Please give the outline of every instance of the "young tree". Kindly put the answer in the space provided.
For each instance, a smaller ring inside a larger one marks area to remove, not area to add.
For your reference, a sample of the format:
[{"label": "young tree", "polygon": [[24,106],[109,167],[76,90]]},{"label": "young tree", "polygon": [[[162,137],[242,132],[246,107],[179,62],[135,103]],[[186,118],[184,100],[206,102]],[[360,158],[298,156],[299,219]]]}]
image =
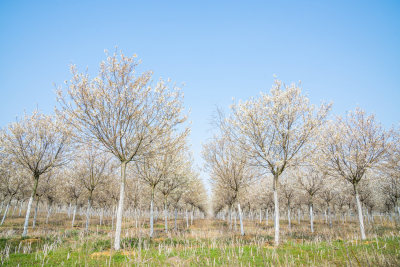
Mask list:
[{"label": "young tree", "polygon": [[324,159],[324,168],[330,175],[343,178],[352,185],[356,202],[359,220],[360,230],[362,240],[366,239],[362,210],[359,193],[359,183],[365,175],[367,171],[377,166],[384,157],[388,147],[388,139],[389,135],[380,124],[376,122],[374,115],[368,115],[362,110],[357,108],[354,112],[349,112],[345,118],[338,117],[336,122],[328,124],[320,139],[320,157]]},{"label": "young tree", "polygon": [[0,161],[0,189],[3,193],[8,199],[5,211],[1,220],[0,225],[3,225],[9,210],[12,200],[18,196],[23,189],[23,188],[27,186],[27,179],[26,171],[22,169],[18,169],[9,159],[3,158]]},{"label": "young tree", "polygon": [[318,130],[320,125],[324,122],[331,105],[322,105],[316,113],[314,106],[309,104],[308,98],[301,94],[301,89],[298,85],[294,84],[287,86],[277,79],[269,94],[262,93],[258,98],[252,98],[248,101],[240,102],[231,106],[232,111],[232,115],[228,120],[228,129],[242,150],[248,152],[247,156],[252,160],[252,164],[259,166],[270,172],[274,176],[273,185],[275,209],[275,244],[279,245],[279,218],[278,181],[280,176],[286,168],[299,162],[307,150],[307,146]]},{"label": "young tree", "polygon": [[314,230],[313,211],[314,199],[316,195],[323,187],[325,181],[326,174],[322,172],[313,166],[309,166],[307,167],[299,168],[297,174],[297,180],[299,188],[306,193],[307,202],[309,207],[310,223],[310,229],[313,234]]},{"label": "young tree", "polygon": [[87,144],[81,148],[80,153],[75,160],[76,162],[75,166],[76,170],[79,170],[80,183],[87,191],[87,206],[86,219],[85,230],[88,231],[90,218],[91,208],[93,200],[93,194],[95,190],[106,182],[107,177],[112,171],[112,167],[110,163],[111,159],[107,153],[102,153],[94,148],[91,144]]},{"label": "young tree", "polygon": [[[168,197],[176,190],[180,187],[187,183],[187,175],[190,175],[191,170],[190,169],[191,162],[185,162],[184,159],[178,157],[176,161],[171,164],[171,170],[161,182],[159,188],[159,190],[163,196],[164,200],[164,211],[165,231],[167,234],[168,230]],[[186,155],[181,155],[184,156]]]},{"label": "young tree", "polygon": [[81,135],[100,144],[102,148],[111,153],[121,162],[120,193],[117,214],[115,241],[114,246],[115,250],[120,250],[120,239],[126,180],[126,167],[129,162],[142,159],[146,154],[156,153],[159,148],[153,146],[156,141],[174,129],[179,124],[183,123],[186,119],[182,114],[182,94],[176,86],[171,90],[165,81],[160,80],[153,87],[151,82],[152,72],[137,74],[136,69],[139,63],[135,57],[126,57],[122,52],[119,56],[115,53],[101,63],[98,76],[91,80],[88,74],[78,72],[75,66],[70,67],[73,77],[68,84],[67,97],[59,90],[58,98],[65,120],[79,131]]},{"label": "young tree", "polygon": [[145,157],[141,160],[135,161],[136,168],[136,172],[139,177],[143,182],[149,186],[151,191],[150,202],[150,237],[154,236],[153,235],[154,229],[153,230],[154,216],[153,212],[154,204],[154,196],[156,187],[164,180],[170,175],[176,166],[177,161],[176,161],[180,151],[183,148],[182,143],[183,140],[177,139],[173,142],[169,139],[163,139],[162,143],[169,143],[169,145],[164,147],[163,151],[160,151],[156,154],[149,156]]},{"label": "young tree", "polygon": [[250,184],[255,176],[254,170],[250,169],[246,157],[240,149],[229,139],[225,136],[221,137],[215,137],[207,144],[203,145],[203,158],[205,161],[205,167],[207,171],[209,171],[212,182],[220,188],[225,188],[225,191],[232,193],[234,199],[237,203],[241,231],[241,235],[244,235],[242,212],[240,204],[240,198],[242,193]]},{"label": "young tree", "polygon": [[17,163],[22,167],[29,171],[33,178],[34,183],[28,204],[22,237],[27,235],[29,217],[33,199],[36,194],[40,176],[49,171],[64,164],[68,158],[68,146],[70,138],[70,132],[61,121],[54,117],[45,115],[36,111],[31,115],[26,115],[21,119],[9,125],[7,129],[1,132],[0,143],[1,153],[8,155]]},{"label": "young tree", "polygon": [[72,219],[71,226],[74,227],[75,220],[77,208],[78,206],[78,202],[82,195],[83,195],[84,189],[81,184],[80,175],[79,177],[80,171],[75,168],[73,164],[71,169],[66,169],[63,174],[64,178],[65,176],[63,187],[62,187],[66,195],[65,196],[68,200],[73,202],[74,204]]}]

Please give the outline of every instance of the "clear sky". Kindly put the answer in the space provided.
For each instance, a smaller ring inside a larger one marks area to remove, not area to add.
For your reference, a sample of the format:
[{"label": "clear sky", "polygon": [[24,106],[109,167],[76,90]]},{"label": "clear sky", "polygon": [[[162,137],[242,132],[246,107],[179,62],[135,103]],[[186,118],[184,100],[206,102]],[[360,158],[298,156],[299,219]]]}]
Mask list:
[{"label": "clear sky", "polygon": [[170,78],[179,84],[184,82],[185,104],[191,111],[192,130],[191,139],[193,152],[198,165],[202,164],[200,157],[201,145],[210,135],[210,118],[217,105],[227,109],[233,98],[244,99],[270,89],[274,75],[288,83],[301,80],[304,90],[316,105],[322,100],[334,101],[333,113],[342,114],[358,106],[376,114],[378,119],[387,127],[400,122],[400,1],[182,1],[34,1],[0,0],[0,127],[4,127],[25,111],[30,112],[37,107],[47,113],[52,113],[55,104],[54,83],[59,85],[71,77],[68,70],[69,63],[77,64],[83,71],[87,66],[90,72],[95,73],[99,63],[104,57],[104,49],[113,50],[116,45],[127,54],[137,54],[143,61],[142,70],[152,69],[156,77]]}]

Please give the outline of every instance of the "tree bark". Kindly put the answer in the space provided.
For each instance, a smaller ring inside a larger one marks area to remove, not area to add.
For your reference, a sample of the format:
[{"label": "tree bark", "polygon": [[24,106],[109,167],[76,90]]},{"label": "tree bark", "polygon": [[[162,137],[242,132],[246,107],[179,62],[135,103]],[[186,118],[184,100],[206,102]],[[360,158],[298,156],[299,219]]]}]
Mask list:
[{"label": "tree bark", "polygon": [[77,203],[76,202],[74,208],[73,212],[72,223],[72,227],[74,227],[75,218],[76,214],[77,207]]},{"label": "tree bark", "polygon": [[245,235],[244,230],[243,224],[242,213],[239,201],[238,203],[238,209],[239,215],[240,225],[241,235],[243,236]]},{"label": "tree bark", "polygon": [[361,234],[361,239],[364,240],[366,239],[364,224],[363,220],[363,216],[361,204],[359,197],[358,190],[357,191],[357,186],[358,185],[354,184],[354,188],[356,201],[358,214],[360,230]]},{"label": "tree bark", "polygon": [[53,204],[49,204],[47,212],[46,220],[46,224],[48,224],[49,218],[51,213],[52,205]]},{"label": "tree bark", "polygon": [[310,228],[312,233],[314,232],[314,228],[313,217],[313,205],[311,202],[309,205],[310,221]]},{"label": "tree bark", "polygon": [[7,204],[3,217],[1,222],[0,225],[3,225],[4,222],[8,212],[10,205],[11,201],[11,197],[9,201]]},{"label": "tree bark", "polygon": [[35,182],[34,183],[34,187],[31,194],[28,204],[25,218],[24,227],[23,231],[22,236],[23,237],[27,236],[28,231],[28,227],[30,212],[32,206],[33,198],[36,194],[36,192],[38,184],[39,177],[40,176],[36,175],[34,177]]},{"label": "tree bark", "polygon": [[124,196],[126,177],[126,169],[127,161],[126,163],[125,161],[121,163],[121,174],[120,193],[118,206],[117,215],[116,228],[115,237],[114,248],[116,251],[120,250],[120,241],[122,222],[123,211],[124,201]]},{"label": "tree bark", "polygon": [[274,203],[275,212],[274,215],[275,220],[274,221],[275,235],[274,239],[276,247],[278,244],[279,246],[279,208],[278,189],[278,175],[274,175],[273,185]]},{"label": "tree bark", "polygon": [[151,194],[150,211],[150,238],[154,237],[153,236],[154,228],[152,227],[154,227],[153,223],[154,217],[153,219],[154,213],[153,215],[154,195],[154,188],[153,186],[151,190]]},{"label": "tree bark", "polygon": [[20,205],[19,214],[18,216],[20,217],[22,212],[23,202],[25,201],[21,201]]},{"label": "tree bark", "polygon": [[177,231],[177,209],[175,206],[174,213],[175,217],[174,215],[175,218],[174,219],[174,230]]},{"label": "tree bark", "polygon": [[85,231],[87,232],[89,227],[90,219],[90,213],[91,205],[92,199],[91,201],[92,195],[91,191],[88,199],[88,204],[87,209],[86,216]]},{"label": "tree bark", "polygon": [[288,208],[287,214],[288,218],[288,229],[291,230],[291,215],[290,212],[291,214],[290,207],[288,207]]},{"label": "tree bark", "polygon": [[34,218],[32,226],[33,230],[35,228],[37,216],[38,210],[39,201],[39,197],[37,197],[37,199],[35,209]]},{"label": "tree bark", "polygon": [[165,233],[168,233],[168,218],[167,203],[167,197],[165,197],[164,204],[164,213],[165,229]]}]

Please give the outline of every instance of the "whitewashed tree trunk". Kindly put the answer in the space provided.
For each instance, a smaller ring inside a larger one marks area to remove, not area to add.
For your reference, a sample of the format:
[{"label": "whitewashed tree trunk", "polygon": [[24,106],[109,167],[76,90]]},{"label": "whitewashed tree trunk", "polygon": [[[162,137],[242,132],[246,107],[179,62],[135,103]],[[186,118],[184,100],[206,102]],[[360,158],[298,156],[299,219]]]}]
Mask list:
[{"label": "whitewashed tree trunk", "polygon": [[28,204],[26,214],[24,223],[24,227],[23,231],[22,236],[23,237],[27,236],[28,230],[29,218],[32,205],[33,199],[36,194],[37,187],[39,178],[39,176],[35,176],[34,179],[35,177],[34,187],[31,194]]},{"label": "whitewashed tree trunk", "polygon": [[88,200],[88,204],[87,209],[86,216],[85,231],[88,231],[90,221],[91,205],[91,195]]},{"label": "whitewashed tree trunk", "polygon": [[104,210],[105,209],[101,208],[100,219],[100,224],[99,222],[100,226],[102,226],[103,218],[104,214]]},{"label": "whitewashed tree trunk", "polygon": [[185,209],[186,223],[187,228],[189,228],[189,216],[187,210],[188,209]]},{"label": "whitewashed tree trunk", "polygon": [[365,230],[364,226],[362,210],[361,203],[359,197],[358,191],[355,184],[354,188],[355,192],[355,194],[356,202],[357,206],[359,222],[360,229],[361,235],[361,239],[364,240],[366,239]]},{"label": "whitewashed tree trunk", "polygon": [[152,187],[151,197],[150,208],[150,238],[154,237],[153,236],[154,228],[153,223],[153,219],[154,213],[153,215],[154,195],[154,187]]},{"label": "whitewashed tree trunk", "polygon": [[120,193],[118,206],[117,215],[116,228],[115,237],[114,248],[116,251],[120,250],[120,240],[122,224],[123,209],[124,203],[125,186],[126,180],[126,174],[125,176],[127,162],[122,162],[121,165],[121,174]]},{"label": "whitewashed tree trunk", "polygon": [[312,202],[309,206],[310,220],[310,225],[311,231],[313,234],[314,230],[313,217],[313,205]]},{"label": "whitewashed tree trunk", "polygon": [[267,227],[269,223],[269,211],[270,210],[266,209],[266,223]]},{"label": "whitewashed tree trunk", "polygon": [[71,208],[72,204],[70,201],[68,211],[68,218],[70,218],[71,212]]},{"label": "whitewashed tree trunk", "polygon": [[245,235],[244,230],[243,224],[242,213],[240,205],[240,203],[238,203],[238,209],[239,215],[240,225],[241,235],[243,236]]},{"label": "whitewashed tree trunk", "polygon": [[233,225],[232,219],[233,221],[232,214],[232,207],[230,204],[229,209],[229,229],[232,230],[232,225],[233,227],[232,223]]},{"label": "whitewashed tree trunk", "polygon": [[234,230],[236,233],[237,229],[237,214],[235,210],[234,215]]},{"label": "whitewashed tree trunk", "polygon": [[190,214],[191,216],[190,225],[193,225],[193,221],[194,211],[194,207],[192,207],[192,210]]},{"label": "whitewashed tree trunk", "polygon": [[275,236],[274,237],[275,245],[278,245],[279,243],[279,208],[278,189],[278,177],[276,174],[274,177],[273,185],[274,203],[275,210],[274,215]]},{"label": "whitewashed tree trunk", "polygon": [[299,207],[298,209],[298,223],[300,226],[301,222],[301,212]]},{"label": "whitewashed tree trunk", "polygon": [[1,225],[3,225],[4,222],[8,212],[11,200],[10,198],[10,200],[7,204],[6,208],[4,212],[4,214],[2,218],[2,220],[0,224]]},{"label": "whitewashed tree trunk", "polygon": [[259,214],[259,222],[261,225],[262,221],[262,211],[260,207]]},{"label": "whitewashed tree trunk", "polygon": [[37,216],[39,203],[39,198],[37,198],[35,209],[34,216],[34,218],[32,226],[33,230],[35,228]]},{"label": "whitewashed tree trunk", "polygon": [[21,201],[20,205],[19,214],[18,216],[20,217],[22,213],[23,203],[25,201]]},{"label": "whitewashed tree trunk", "polygon": [[288,207],[287,215],[288,217],[288,228],[290,231],[291,227],[291,214],[290,207]]},{"label": "whitewashed tree trunk", "polygon": [[48,224],[49,218],[51,213],[52,207],[51,203],[48,207],[47,212],[46,220],[46,224]]},{"label": "whitewashed tree trunk", "polygon": [[72,221],[72,227],[74,227],[75,218],[77,209],[77,202],[74,207]]},{"label": "whitewashed tree trunk", "polygon": [[168,216],[167,203],[167,199],[165,199],[164,206],[164,213],[165,229],[165,233],[168,233]]},{"label": "whitewashed tree trunk", "polygon": [[174,230],[177,231],[177,212],[178,212],[176,207],[175,206],[174,213]]},{"label": "whitewashed tree trunk", "polygon": [[13,211],[11,216],[13,217],[17,208],[17,207],[19,203],[19,201],[17,201],[14,206]]}]

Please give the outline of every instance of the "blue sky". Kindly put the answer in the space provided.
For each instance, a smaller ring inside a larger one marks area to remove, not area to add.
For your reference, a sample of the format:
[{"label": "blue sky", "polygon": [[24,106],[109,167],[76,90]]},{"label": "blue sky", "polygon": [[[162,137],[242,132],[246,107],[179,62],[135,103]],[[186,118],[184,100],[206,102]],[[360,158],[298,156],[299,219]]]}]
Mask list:
[{"label": "blue sky", "polygon": [[127,54],[137,54],[143,61],[142,70],[152,69],[155,73],[155,80],[159,77],[170,78],[179,84],[184,82],[185,104],[191,111],[192,130],[191,141],[197,165],[201,165],[200,155],[201,145],[210,135],[210,118],[217,105],[227,109],[233,98],[244,99],[271,88],[274,74],[287,83],[301,80],[304,90],[316,105],[322,100],[334,101],[333,114],[341,114],[358,106],[376,114],[378,119],[387,127],[400,122],[400,1],[321,1],[56,1],[13,1],[1,0],[0,8],[0,127],[4,127],[25,111],[30,112],[37,107],[47,113],[52,113],[55,103],[54,84],[61,84],[70,78],[68,67],[72,62],[82,69],[88,67],[90,72],[95,73],[99,63],[104,57],[104,49],[113,50],[116,45]]}]

